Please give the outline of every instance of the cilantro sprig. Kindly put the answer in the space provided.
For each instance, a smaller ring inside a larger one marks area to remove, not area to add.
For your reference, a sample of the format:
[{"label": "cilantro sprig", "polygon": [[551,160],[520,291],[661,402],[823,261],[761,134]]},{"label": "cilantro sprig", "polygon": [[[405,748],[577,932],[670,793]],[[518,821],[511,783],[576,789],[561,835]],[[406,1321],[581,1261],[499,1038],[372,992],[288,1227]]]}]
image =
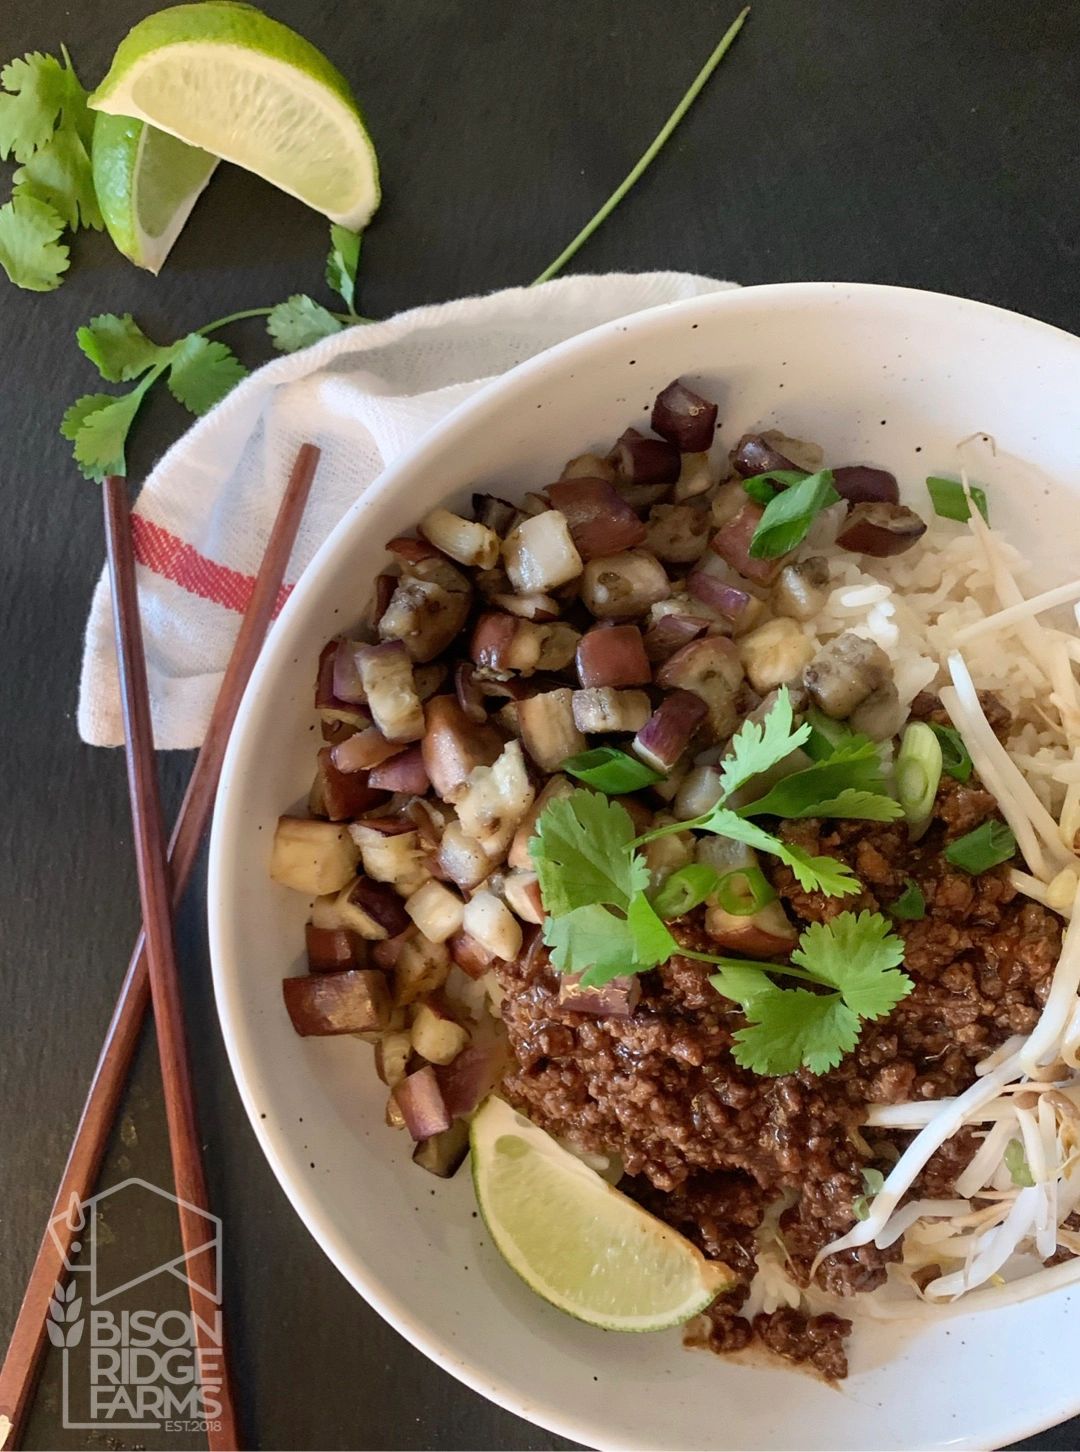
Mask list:
[{"label": "cilantro sprig", "polygon": [[791,958],[805,979],[832,991],[823,992],[802,988],[784,989],[773,981],[771,974],[793,975],[791,966],[768,963],[725,965],[709,980],[722,996],[740,1004],[748,1023],[734,1034],[732,1054],[737,1064],[759,1075],[772,1077],[793,1073],[803,1066],[818,1076],[836,1067],[857,1044],[863,1022],[884,1018],[914,987],[911,979],[897,969],[904,957],[904,944],[879,913],[845,911],[826,923],[813,923],[803,931]]}]

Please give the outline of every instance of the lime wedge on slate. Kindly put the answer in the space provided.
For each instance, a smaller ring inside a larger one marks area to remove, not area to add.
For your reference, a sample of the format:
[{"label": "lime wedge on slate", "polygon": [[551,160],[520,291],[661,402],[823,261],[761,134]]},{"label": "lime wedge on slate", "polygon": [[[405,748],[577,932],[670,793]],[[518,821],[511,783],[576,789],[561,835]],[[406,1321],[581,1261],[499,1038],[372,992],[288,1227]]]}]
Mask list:
[{"label": "lime wedge on slate", "polygon": [[95,190],[106,226],[117,248],[137,265],[157,273],[218,163],[218,158],[132,118],[98,113],[95,119],[92,158]]},{"label": "lime wedge on slate", "polygon": [[249,6],[219,0],[164,9],[138,23],[120,43],[109,71],[88,102],[95,111],[142,121],[183,142],[252,171],[349,230],[362,230],[379,203],[376,153],[345,79],[314,46],[285,26]]},{"label": "lime wedge on slate", "polygon": [[596,1327],[627,1332],[656,1331],[679,1324],[702,1310],[733,1281],[730,1270],[721,1263],[707,1261],[691,1243],[608,1184],[600,1176],[500,1099],[490,1098],[475,1115],[471,1128],[472,1171],[479,1207],[498,1250],[529,1287],[558,1308]]}]

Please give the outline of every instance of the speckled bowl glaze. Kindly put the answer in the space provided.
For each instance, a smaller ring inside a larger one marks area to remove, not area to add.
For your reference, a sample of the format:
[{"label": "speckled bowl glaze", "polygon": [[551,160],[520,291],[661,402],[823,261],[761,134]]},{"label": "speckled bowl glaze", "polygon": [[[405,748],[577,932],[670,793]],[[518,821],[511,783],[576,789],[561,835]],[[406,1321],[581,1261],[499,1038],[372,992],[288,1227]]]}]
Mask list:
[{"label": "speckled bowl glaze", "polygon": [[678,374],[719,400],[723,446],[750,428],[775,426],[822,443],[829,459],[887,466],[915,493],[927,473],[950,468],[956,443],[979,429],[995,435],[1000,477],[991,480],[995,521],[1038,563],[1041,583],[1064,579],[1075,543],[1080,480],[1080,341],[1040,323],[966,300],[875,286],[813,283],[749,288],[659,308],[585,334],[516,369],[460,408],[370,488],[325,544],[292,594],[255,671],[229,748],[212,837],[209,907],[217,1002],[232,1066],[255,1132],[289,1199],[329,1257],[363,1296],[409,1340],[464,1383],[523,1417],[596,1448],[972,1448],[1001,1445],[1080,1410],[1074,1351],[1080,1289],[1062,1291],[1004,1309],[857,1326],[850,1379],[837,1390],[781,1365],[741,1364],[682,1349],[679,1335],[617,1336],[588,1329],[535,1298],[498,1257],[476,1218],[469,1174],[441,1183],[412,1166],[404,1136],[386,1128],[370,1050],[353,1040],[300,1040],[281,1007],[280,980],[299,960],[306,903],[267,878],[270,837],[279,811],[305,796],[311,775],[313,666],[324,640],[360,614],[387,541],[438,503],[464,502],[476,486],[509,496],[551,482],[568,456],[606,444],[629,424],[645,421],[655,392]]}]

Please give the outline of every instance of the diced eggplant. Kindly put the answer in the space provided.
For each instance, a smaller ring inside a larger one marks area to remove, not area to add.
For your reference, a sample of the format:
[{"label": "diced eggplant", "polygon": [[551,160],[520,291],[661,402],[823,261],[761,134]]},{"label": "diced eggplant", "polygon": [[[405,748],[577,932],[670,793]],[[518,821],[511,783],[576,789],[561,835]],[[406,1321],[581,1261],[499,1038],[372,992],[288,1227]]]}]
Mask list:
[{"label": "diced eggplant", "polygon": [[580,983],[581,974],[559,975],[559,1006],[587,1016],[625,1019],[631,1017],[640,999],[641,992],[640,981],[636,975],[619,976],[598,987],[582,987]]},{"label": "diced eggplant", "polygon": [[501,861],[518,826],[534,800],[534,790],[528,776],[520,742],[515,740],[506,743],[492,766],[479,765],[470,773],[466,788],[455,803],[463,830],[477,840],[492,863]]},{"label": "diced eggplant", "polygon": [[391,1003],[384,975],[375,969],[355,969],[334,973],[318,973],[283,980],[282,988],[285,1005],[296,1032],[302,1036],[326,1036],[379,1031],[385,1027],[390,1017]]},{"label": "diced eggplant", "polygon": [[419,740],[424,731],[424,713],[416,688],[412,660],[402,641],[394,640],[377,646],[363,647],[358,653],[358,663],[368,700],[368,705],[377,727],[388,740],[406,743]]},{"label": "diced eggplant", "polygon": [[678,377],[659,393],[654,403],[651,416],[651,426],[654,431],[667,440],[683,453],[705,452],[711,447],[715,431],[718,410],[716,405],[689,388]]},{"label": "diced eggplant", "polygon": [[679,820],[690,820],[711,810],[720,800],[724,793],[721,783],[721,776],[718,767],[710,765],[699,765],[691,769],[683,779],[674,800],[674,815]]},{"label": "diced eggplant", "polygon": [[538,593],[520,595],[508,594],[491,594],[490,602],[500,610],[528,621],[544,623],[556,620],[560,613],[560,603],[553,595]]},{"label": "diced eggplant", "polygon": [[369,778],[370,785],[392,793],[403,793],[413,795],[422,795],[430,788],[430,782],[424,763],[420,744],[416,744],[371,770]]},{"label": "diced eggplant", "polygon": [[436,1069],[436,1074],[447,1110],[455,1119],[472,1114],[489,1094],[498,1087],[508,1064],[508,1055],[505,1040],[493,1033],[473,1040],[453,1061]]},{"label": "diced eggplant", "polygon": [[560,475],[560,480],[584,478],[599,478],[613,483],[616,476],[615,466],[609,458],[604,458],[594,453],[585,453],[568,460]]},{"label": "diced eggplant", "polygon": [[645,543],[649,551],[666,564],[689,564],[699,559],[708,546],[709,516],[705,510],[685,503],[655,505],[650,512]]},{"label": "diced eggplant", "polygon": [[468,1030],[443,1009],[436,999],[416,1004],[410,1034],[413,1051],[433,1064],[448,1065],[465,1047],[469,1040]]},{"label": "diced eggplant", "polygon": [[572,659],[579,639],[578,633],[562,622],[540,624],[505,614],[486,612],[479,617],[474,628],[470,644],[470,654],[477,667],[484,671],[515,672],[528,676],[539,670],[560,670]]},{"label": "diced eggplant", "polygon": [[479,765],[491,766],[499,756],[502,746],[498,732],[492,726],[471,721],[453,696],[437,696],[426,704],[426,726],[421,744],[423,763],[436,795],[445,801],[455,802],[465,790],[470,773]]},{"label": "diced eggplant", "polygon": [[373,942],[370,949],[372,964],[391,976],[397,967],[404,945],[416,936],[416,931],[411,922],[404,932],[394,937]]},{"label": "diced eggplant", "polygon": [[504,563],[513,588],[518,593],[546,593],[578,577],[582,570],[582,560],[571,535],[565,516],[556,509],[547,509],[542,513],[525,520],[508,535],[502,546]]},{"label": "diced eggplant", "polygon": [[837,544],[846,549],[876,558],[890,557],[904,552],[916,544],[928,527],[917,513],[903,505],[887,503],[856,504],[850,511],[837,534]]},{"label": "diced eggplant", "polygon": [[391,884],[400,895],[408,897],[429,878],[417,832],[407,820],[395,819],[393,824],[406,830],[387,832],[368,821],[350,824],[349,832],[360,851],[365,875],[374,881]]},{"label": "diced eggplant", "polygon": [[517,957],[522,947],[522,933],[520,925],[508,907],[492,892],[482,889],[473,895],[465,906],[462,926],[469,937],[496,957],[508,961]]},{"label": "diced eggplant", "polygon": [[707,618],[690,614],[669,613],[658,616],[647,630],[642,643],[648,660],[655,663],[661,663],[669,659],[676,651],[708,630]]},{"label": "diced eggplant", "polygon": [[766,472],[795,470],[800,467],[790,458],[771,445],[762,434],[746,434],[739,439],[730,455],[732,467],[742,478],[750,478]]},{"label": "diced eggplant", "polygon": [[403,941],[393,972],[393,1001],[396,1006],[405,1007],[439,989],[446,980],[451,966],[449,953],[445,944],[431,942],[418,933]]},{"label": "diced eggplant", "polygon": [[311,912],[311,923],[315,928],[330,930],[342,928],[343,924],[337,909],[337,891],[333,893],[318,896],[313,902]]},{"label": "diced eggplant", "polygon": [[412,1157],[414,1163],[419,1167],[441,1178],[447,1179],[453,1177],[466,1159],[469,1149],[469,1139],[468,1124],[466,1120],[459,1120],[452,1123],[449,1128],[416,1144]]},{"label": "diced eggplant", "polygon": [[479,885],[488,875],[491,869],[491,864],[479,843],[467,834],[459,822],[449,822],[444,832],[437,857],[438,867],[445,876],[463,890],[469,890]]},{"label": "diced eggplant", "polygon": [[739,640],[739,654],[748,679],[755,690],[762,694],[797,678],[814,655],[814,644],[800,628],[797,622],[786,617],[778,617],[754,629]]},{"label": "diced eggplant", "polygon": [[398,576],[387,573],[380,573],[375,579],[375,588],[370,619],[372,629],[376,631],[397,587]]},{"label": "diced eggplant", "polygon": [[722,570],[707,568],[711,561],[689,573],[686,582],[686,589],[689,595],[729,622],[731,631],[745,631],[753,626],[763,612],[763,602],[747,588],[747,582],[737,583],[725,576],[726,567],[718,560]]},{"label": "diced eggplant", "polygon": [[603,625],[592,628],[579,640],[576,653],[576,665],[579,679],[583,687],[619,687],[645,685],[651,681],[652,672],[639,628],[632,624]]},{"label": "diced eggplant", "polygon": [[334,637],[324,646],[320,653],[314,696],[314,706],[325,719],[341,719],[360,728],[369,721],[367,714],[358,703],[351,703],[337,696],[334,691],[334,673],[339,648],[343,643],[340,638]]},{"label": "diced eggplant", "polygon": [[385,549],[406,563],[413,564],[440,557],[441,552],[437,547],[424,540],[409,536],[396,536],[385,543]]},{"label": "diced eggplant", "polygon": [[446,945],[454,964],[473,980],[479,980],[487,973],[495,959],[495,955],[462,929],[448,940]]},{"label": "diced eggplant", "polygon": [[498,536],[504,535],[511,527],[517,512],[516,507],[505,500],[489,494],[474,493],[472,497],[473,514],[477,523],[484,526]]},{"label": "diced eggplant", "polygon": [[336,892],[352,879],[360,854],[345,828],[334,823],[282,815],[275,831],[270,864],[270,876],[281,885],[314,897]]},{"label": "diced eggplant", "polygon": [[392,1089],[406,1077],[409,1059],[412,1051],[411,1034],[405,1030],[386,1032],[376,1044],[374,1056],[376,1073],[383,1084]]},{"label": "diced eggplant", "polygon": [[634,752],[655,770],[666,775],[680,759],[709,714],[709,707],[702,697],[689,690],[675,689],[668,693],[637,733],[633,745]]},{"label": "diced eggplant", "polygon": [[610,456],[620,481],[628,485],[670,486],[677,480],[680,469],[680,451],[667,440],[643,436],[637,429],[627,428],[617,441]]},{"label": "diced eggplant", "polygon": [[[657,890],[670,875],[693,861],[694,840],[691,831],[672,833],[654,839],[644,846],[643,853],[650,875],[650,890]],[[654,819],[654,826],[670,825],[679,819],[672,813],[658,813]]]},{"label": "diced eggplant", "polygon": [[485,724],[487,720],[487,711],[484,694],[480,687],[475,667],[468,661],[462,660],[457,662],[454,668],[454,678],[455,694],[460,708],[469,721],[475,724]]},{"label": "diced eggplant", "polygon": [[785,555],[772,559],[760,559],[752,557],[749,552],[752,539],[764,512],[761,506],[749,500],[731,520],[718,530],[711,542],[711,549],[741,575],[751,581],[761,584],[769,584],[774,580],[786,561]]},{"label": "diced eggplant", "polygon": [[330,760],[337,771],[343,773],[366,771],[381,764],[404,750],[404,743],[388,741],[376,727],[370,726],[352,735],[332,748]]},{"label": "diced eggplant", "polygon": [[378,630],[381,641],[402,641],[412,659],[418,662],[430,661],[448,647],[461,631],[468,616],[472,592],[467,580],[449,562],[441,558],[418,562],[402,575],[379,624]]},{"label": "diced eggplant", "polygon": [[673,588],[663,567],[654,555],[644,550],[635,550],[609,556],[597,557],[589,561],[584,569],[581,591],[583,601],[593,615],[602,619],[623,619],[645,615],[652,605],[670,596]]},{"label": "diced eggplant", "polygon": [[447,668],[444,663],[435,662],[414,667],[413,674],[414,685],[417,696],[421,702],[425,702],[433,696],[438,693],[446,678]]},{"label": "diced eggplant", "polygon": [[463,565],[485,569],[493,568],[499,559],[500,543],[498,534],[484,524],[467,520],[441,507],[430,512],[421,522],[419,528],[422,535],[446,555]]},{"label": "diced eggplant", "polygon": [[644,543],[646,535],[645,525],[608,480],[601,478],[576,478],[552,484],[546,491],[553,507],[565,517],[573,540],[581,559],[587,561],[595,557],[616,554]]},{"label": "diced eggplant", "polygon": [[711,500],[709,507],[711,520],[714,527],[721,528],[737,515],[746,503],[748,498],[741,479],[736,477],[729,480],[718,486]]},{"label": "diced eggplant", "polygon": [[783,567],[773,588],[772,602],[775,613],[802,621],[812,620],[821,613],[827,600],[830,577],[828,562],[823,556],[814,556]]},{"label": "diced eggplant", "polygon": [[570,626],[562,622],[554,622],[546,625],[530,624],[526,628],[539,634],[539,654],[536,667],[539,671],[556,672],[563,670],[574,658],[581,635]]},{"label": "diced eggplant", "polygon": [[673,492],[673,499],[676,505],[682,504],[691,499],[706,495],[713,487],[713,474],[707,452],[682,454],[680,473]]},{"label": "diced eggplant", "polygon": [[392,1094],[404,1118],[405,1125],[412,1138],[418,1142],[428,1140],[450,1128],[451,1118],[446,1108],[434,1070],[429,1064],[407,1076],[394,1087]]},{"label": "diced eggplant", "polygon": [[367,813],[386,800],[386,791],[375,789],[370,780],[370,771],[341,772],[334,764],[332,753],[335,749],[325,745],[317,754],[316,782],[311,799],[312,810],[334,822],[352,819]]},{"label": "diced eggplant", "polygon": [[743,871],[760,867],[759,857],[752,847],[735,839],[710,834],[697,838],[695,845],[695,860],[712,868],[721,877],[733,871]]},{"label": "diced eggplant", "polygon": [[506,904],[521,921],[537,925],[543,924],[544,912],[537,874],[532,871],[514,871],[507,874],[504,879],[503,890]]},{"label": "diced eggplant", "polygon": [[572,695],[572,708],[574,724],[582,733],[633,733],[645,726],[651,713],[649,697],[643,690],[619,690],[609,687],[593,687],[574,691]]},{"label": "diced eggplant", "polygon": [[529,851],[529,842],[536,832],[536,824],[541,814],[552,801],[571,794],[575,788],[567,777],[557,774],[548,778],[544,786],[521,821],[514,835],[507,858],[507,864],[511,869],[532,871],[534,866]]},{"label": "diced eggplant", "polygon": [[443,943],[462,926],[464,907],[462,899],[442,883],[431,878],[415,891],[404,903],[405,911],[425,938],[434,943]]},{"label": "diced eggplant", "polygon": [[532,758],[543,771],[556,771],[566,758],[585,750],[586,741],[574,722],[573,693],[568,687],[555,690],[541,693],[517,703],[517,721],[523,743]]},{"label": "diced eggplant", "polygon": [[337,903],[337,909],[344,925],[352,929],[365,939],[372,941],[396,937],[410,925],[401,900],[393,888],[384,883],[376,882],[364,877],[358,877],[341,889]]},{"label": "diced eggplant", "polygon": [[845,719],[872,693],[891,679],[891,665],[888,657],[880,646],[849,631],[836,637],[821,648],[806,667],[803,674],[803,682],[814,704],[827,715],[835,719]]},{"label": "diced eggplant", "polygon": [[887,680],[868,695],[850,714],[847,721],[853,730],[866,735],[877,741],[886,741],[901,731],[910,713],[900,701],[896,685],[892,680]]},{"label": "diced eggplant", "polygon": [[736,647],[726,637],[715,635],[694,640],[670,657],[657,672],[656,683],[664,689],[683,689],[702,697],[708,708],[707,726],[714,739],[720,740],[730,735],[738,725],[737,698],[743,678],[743,670]]},{"label": "diced eggplant", "polygon": [[845,466],[833,470],[833,484],[839,496],[850,504],[871,503],[899,503],[899,487],[895,476],[887,471],[867,466]]},{"label": "diced eggplant", "polygon": [[305,926],[305,941],[309,971],[313,973],[339,972],[364,966],[367,953],[367,944],[348,928],[321,928],[310,922]]},{"label": "diced eggplant", "polygon": [[797,934],[779,901],[775,899],[753,914],[741,916],[729,913],[717,905],[706,907],[704,926],[706,933],[723,948],[735,953],[765,958],[789,954],[796,944]]},{"label": "diced eggplant", "polygon": [[365,704],[366,696],[356,662],[356,653],[364,643],[360,641],[342,639],[337,642],[337,647],[334,653],[332,683],[334,696],[339,700],[354,705]]}]

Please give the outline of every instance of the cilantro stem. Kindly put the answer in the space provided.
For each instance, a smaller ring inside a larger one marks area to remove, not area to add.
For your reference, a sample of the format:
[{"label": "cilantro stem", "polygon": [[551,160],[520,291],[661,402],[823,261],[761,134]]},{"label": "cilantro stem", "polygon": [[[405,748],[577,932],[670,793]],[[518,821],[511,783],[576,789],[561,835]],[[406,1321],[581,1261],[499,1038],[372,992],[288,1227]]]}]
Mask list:
[{"label": "cilantro stem", "polygon": [[[207,335],[228,325],[241,321],[268,316],[275,310],[271,307],[259,307],[236,312],[220,319],[213,321],[193,331],[203,335]],[[352,313],[342,312],[330,312],[334,318],[346,325],[369,324],[375,320]]]},{"label": "cilantro stem", "polygon": [[549,280],[558,274],[609,216],[641,177],[662,149],[734,41],[746,20],[750,7],[746,6],[737,16],[651,144],[630,172],[593,217],[552,263],[534,279],[532,286]]},{"label": "cilantro stem", "polygon": [[736,968],[751,967],[769,973],[778,973],[817,985],[831,988],[835,987],[811,973],[788,964],[767,961],[726,957],[693,951],[680,947],[677,951],[679,956],[723,967],[732,967]]},{"label": "cilantro stem", "polygon": [[703,828],[712,814],[711,810],[694,818],[665,824],[652,829],[636,838],[628,844],[628,850],[633,850],[665,835]]}]

